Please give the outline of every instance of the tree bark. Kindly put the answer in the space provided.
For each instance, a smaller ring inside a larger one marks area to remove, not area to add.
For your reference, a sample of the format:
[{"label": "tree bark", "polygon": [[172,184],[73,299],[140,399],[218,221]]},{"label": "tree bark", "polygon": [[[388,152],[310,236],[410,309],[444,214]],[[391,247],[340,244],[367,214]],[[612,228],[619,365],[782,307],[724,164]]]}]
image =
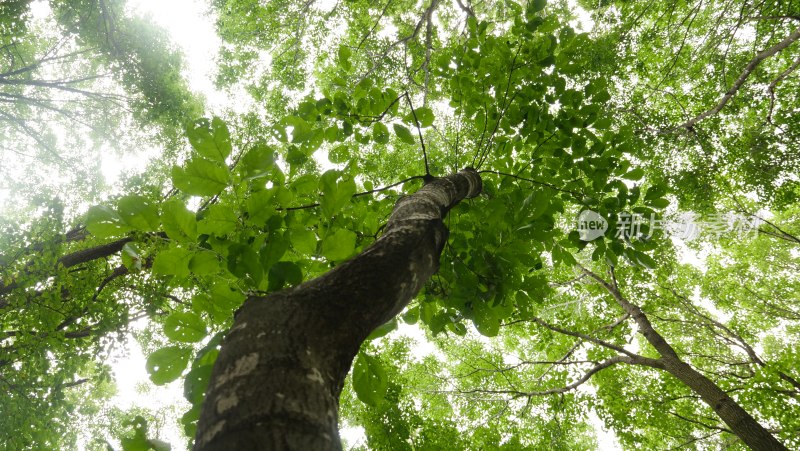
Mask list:
[{"label": "tree bark", "polygon": [[440,255],[449,235],[442,219],[449,209],[463,199],[477,196],[481,190],[481,178],[475,170],[465,169],[456,174],[432,180],[416,193],[399,200],[386,226],[384,234],[362,253],[321,276],[293,288],[260,297],[250,297],[235,316],[234,323],[223,343],[210,380],[198,425],[194,449],[198,451],[225,450],[341,450],[338,428],[339,397],[345,378],[362,343],[369,333],[399,313],[438,269]]}]

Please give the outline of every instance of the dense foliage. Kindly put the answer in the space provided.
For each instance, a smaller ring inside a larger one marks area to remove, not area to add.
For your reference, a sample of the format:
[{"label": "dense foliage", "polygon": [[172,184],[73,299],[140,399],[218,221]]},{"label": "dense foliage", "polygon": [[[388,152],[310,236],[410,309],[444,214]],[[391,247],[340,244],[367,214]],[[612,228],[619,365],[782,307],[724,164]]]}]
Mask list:
[{"label": "dense foliage", "polygon": [[[344,0],[337,2],[214,0],[208,6],[222,42],[216,84],[231,95],[230,110],[205,113],[181,76],[181,61],[164,31],[129,13],[121,0],[52,1],[41,18],[32,13],[45,2],[17,1],[0,4],[0,128],[3,187],[12,199],[0,218],[0,384],[0,442],[9,449],[73,448],[78,441],[101,448],[106,440],[131,450],[166,447],[147,422],[153,413],[108,411],[100,426],[87,427],[113,388],[105,358],[112,344],[124,341],[132,320],[147,318],[148,330],[135,336],[148,352],[146,366],[154,385],[182,379],[191,408],[179,420],[190,441],[220,340],[247,294],[277,291],[324,273],[376,240],[396,199],[436,177],[474,166],[482,175],[485,193],[454,208],[446,219],[450,234],[439,271],[400,317],[375,331],[356,359],[340,413],[354,449],[596,449],[601,423],[624,448],[744,449],[742,439],[691,384],[676,374],[688,369],[702,375],[788,447],[800,447],[800,308],[800,200],[798,135],[800,7],[793,2],[491,1]],[[112,148],[122,156],[143,146],[161,149],[147,170],[108,187],[99,175],[98,157]],[[578,227],[587,218],[604,221],[605,233]]]}]

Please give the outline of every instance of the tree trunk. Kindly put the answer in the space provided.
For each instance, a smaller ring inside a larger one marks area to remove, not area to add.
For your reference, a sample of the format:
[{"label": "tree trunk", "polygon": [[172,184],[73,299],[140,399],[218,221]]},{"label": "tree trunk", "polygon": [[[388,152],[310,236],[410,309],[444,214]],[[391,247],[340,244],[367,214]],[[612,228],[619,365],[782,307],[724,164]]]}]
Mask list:
[{"label": "tree trunk", "polygon": [[637,324],[639,331],[661,356],[658,360],[663,363],[663,369],[681,381],[701,398],[727,425],[734,434],[751,449],[759,451],[788,450],[774,436],[723,390],[710,379],[682,360],[675,350],[655,328],[638,305],[633,304],[621,294],[616,285],[616,280],[613,285],[594,273],[583,267],[584,272],[603,286],[615,299],[625,312],[629,314]]},{"label": "tree trunk", "polygon": [[197,429],[195,450],[341,450],[338,432],[338,410],[340,393],[346,376],[363,341],[371,331],[399,313],[438,269],[440,255],[449,234],[442,220],[448,210],[464,198],[477,196],[481,190],[481,178],[475,170],[465,169],[456,174],[432,180],[416,193],[399,200],[387,223],[384,234],[362,253],[325,274],[296,287],[265,296],[249,298],[237,314],[232,327],[224,341],[210,380]]},{"label": "tree trunk", "polygon": [[753,450],[764,451],[788,450],[785,446],[781,443],[765,428],[760,424],[745,410],[723,390],[711,380],[688,364],[679,359],[670,357],[662,359],[665,369],[671,374],[685,384],[713,409],[718,416],[724,421],[734,434]]}]

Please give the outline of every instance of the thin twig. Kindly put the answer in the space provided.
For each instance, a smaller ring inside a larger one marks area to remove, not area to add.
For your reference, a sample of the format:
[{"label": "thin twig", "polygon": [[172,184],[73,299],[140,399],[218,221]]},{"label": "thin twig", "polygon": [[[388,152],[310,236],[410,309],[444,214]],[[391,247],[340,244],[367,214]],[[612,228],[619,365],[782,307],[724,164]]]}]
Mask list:
[{"label": "thin twig", "polygon": [[425,176],[431,176],[429,169],[428,161],[427,156],[425,144],[423,138],[421,131],[421,127],[414,108],[407,90],[404,95],[408,103],[412,113],[416,126],[424,158],[425,172]]},{"label": "thin twig", "polygon": [[517,179],[525,181],[547,187],[556,191],[566,193],[571,195],[578,199],[583,197],[583,195],[574,191],[559,188],[549,183],[536,180],[516,175],[498,171],[488,170],[482,170],[477,172],[480,174],[485,173],[489,173],[501,176],[511,177]]},{"label": "thin twig", "polygon": [[[351,197],[354,198],[371,194],[387,190],[413,180],[420,179],[425,179],[425,176],[413,176],[387,186],[353,194]],[[306,205],[294,207],[285,207],[287,208],[280,207],[276,209],[279,211],[289,211],[307,209],[315,208],[320,206],[320,202]]]}]

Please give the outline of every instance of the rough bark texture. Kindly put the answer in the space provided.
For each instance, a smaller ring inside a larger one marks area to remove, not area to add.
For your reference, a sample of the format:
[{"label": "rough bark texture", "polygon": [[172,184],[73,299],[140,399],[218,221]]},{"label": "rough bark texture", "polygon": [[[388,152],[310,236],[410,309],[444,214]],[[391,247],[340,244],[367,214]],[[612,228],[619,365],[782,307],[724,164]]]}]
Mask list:
[{"label": "rough bark texture", "polygon": [[346,376],[361,344],[371,331],[399,313],[438,269],[440,255],[448,234],[442,219],[449,209],[464,198],[477,196],[481,190],[481,179],[475,170],[466,169],[456,174],[431,181],[414,194],[399,200],[381,237],[359,255],[317,278],[293,288],[261,297],[250,297],[237,314],[232,327],[225,339],[210,380],[197,431],[195,450],[337,450],[341,448],[338,432],[338,414],[339,396]]}]

